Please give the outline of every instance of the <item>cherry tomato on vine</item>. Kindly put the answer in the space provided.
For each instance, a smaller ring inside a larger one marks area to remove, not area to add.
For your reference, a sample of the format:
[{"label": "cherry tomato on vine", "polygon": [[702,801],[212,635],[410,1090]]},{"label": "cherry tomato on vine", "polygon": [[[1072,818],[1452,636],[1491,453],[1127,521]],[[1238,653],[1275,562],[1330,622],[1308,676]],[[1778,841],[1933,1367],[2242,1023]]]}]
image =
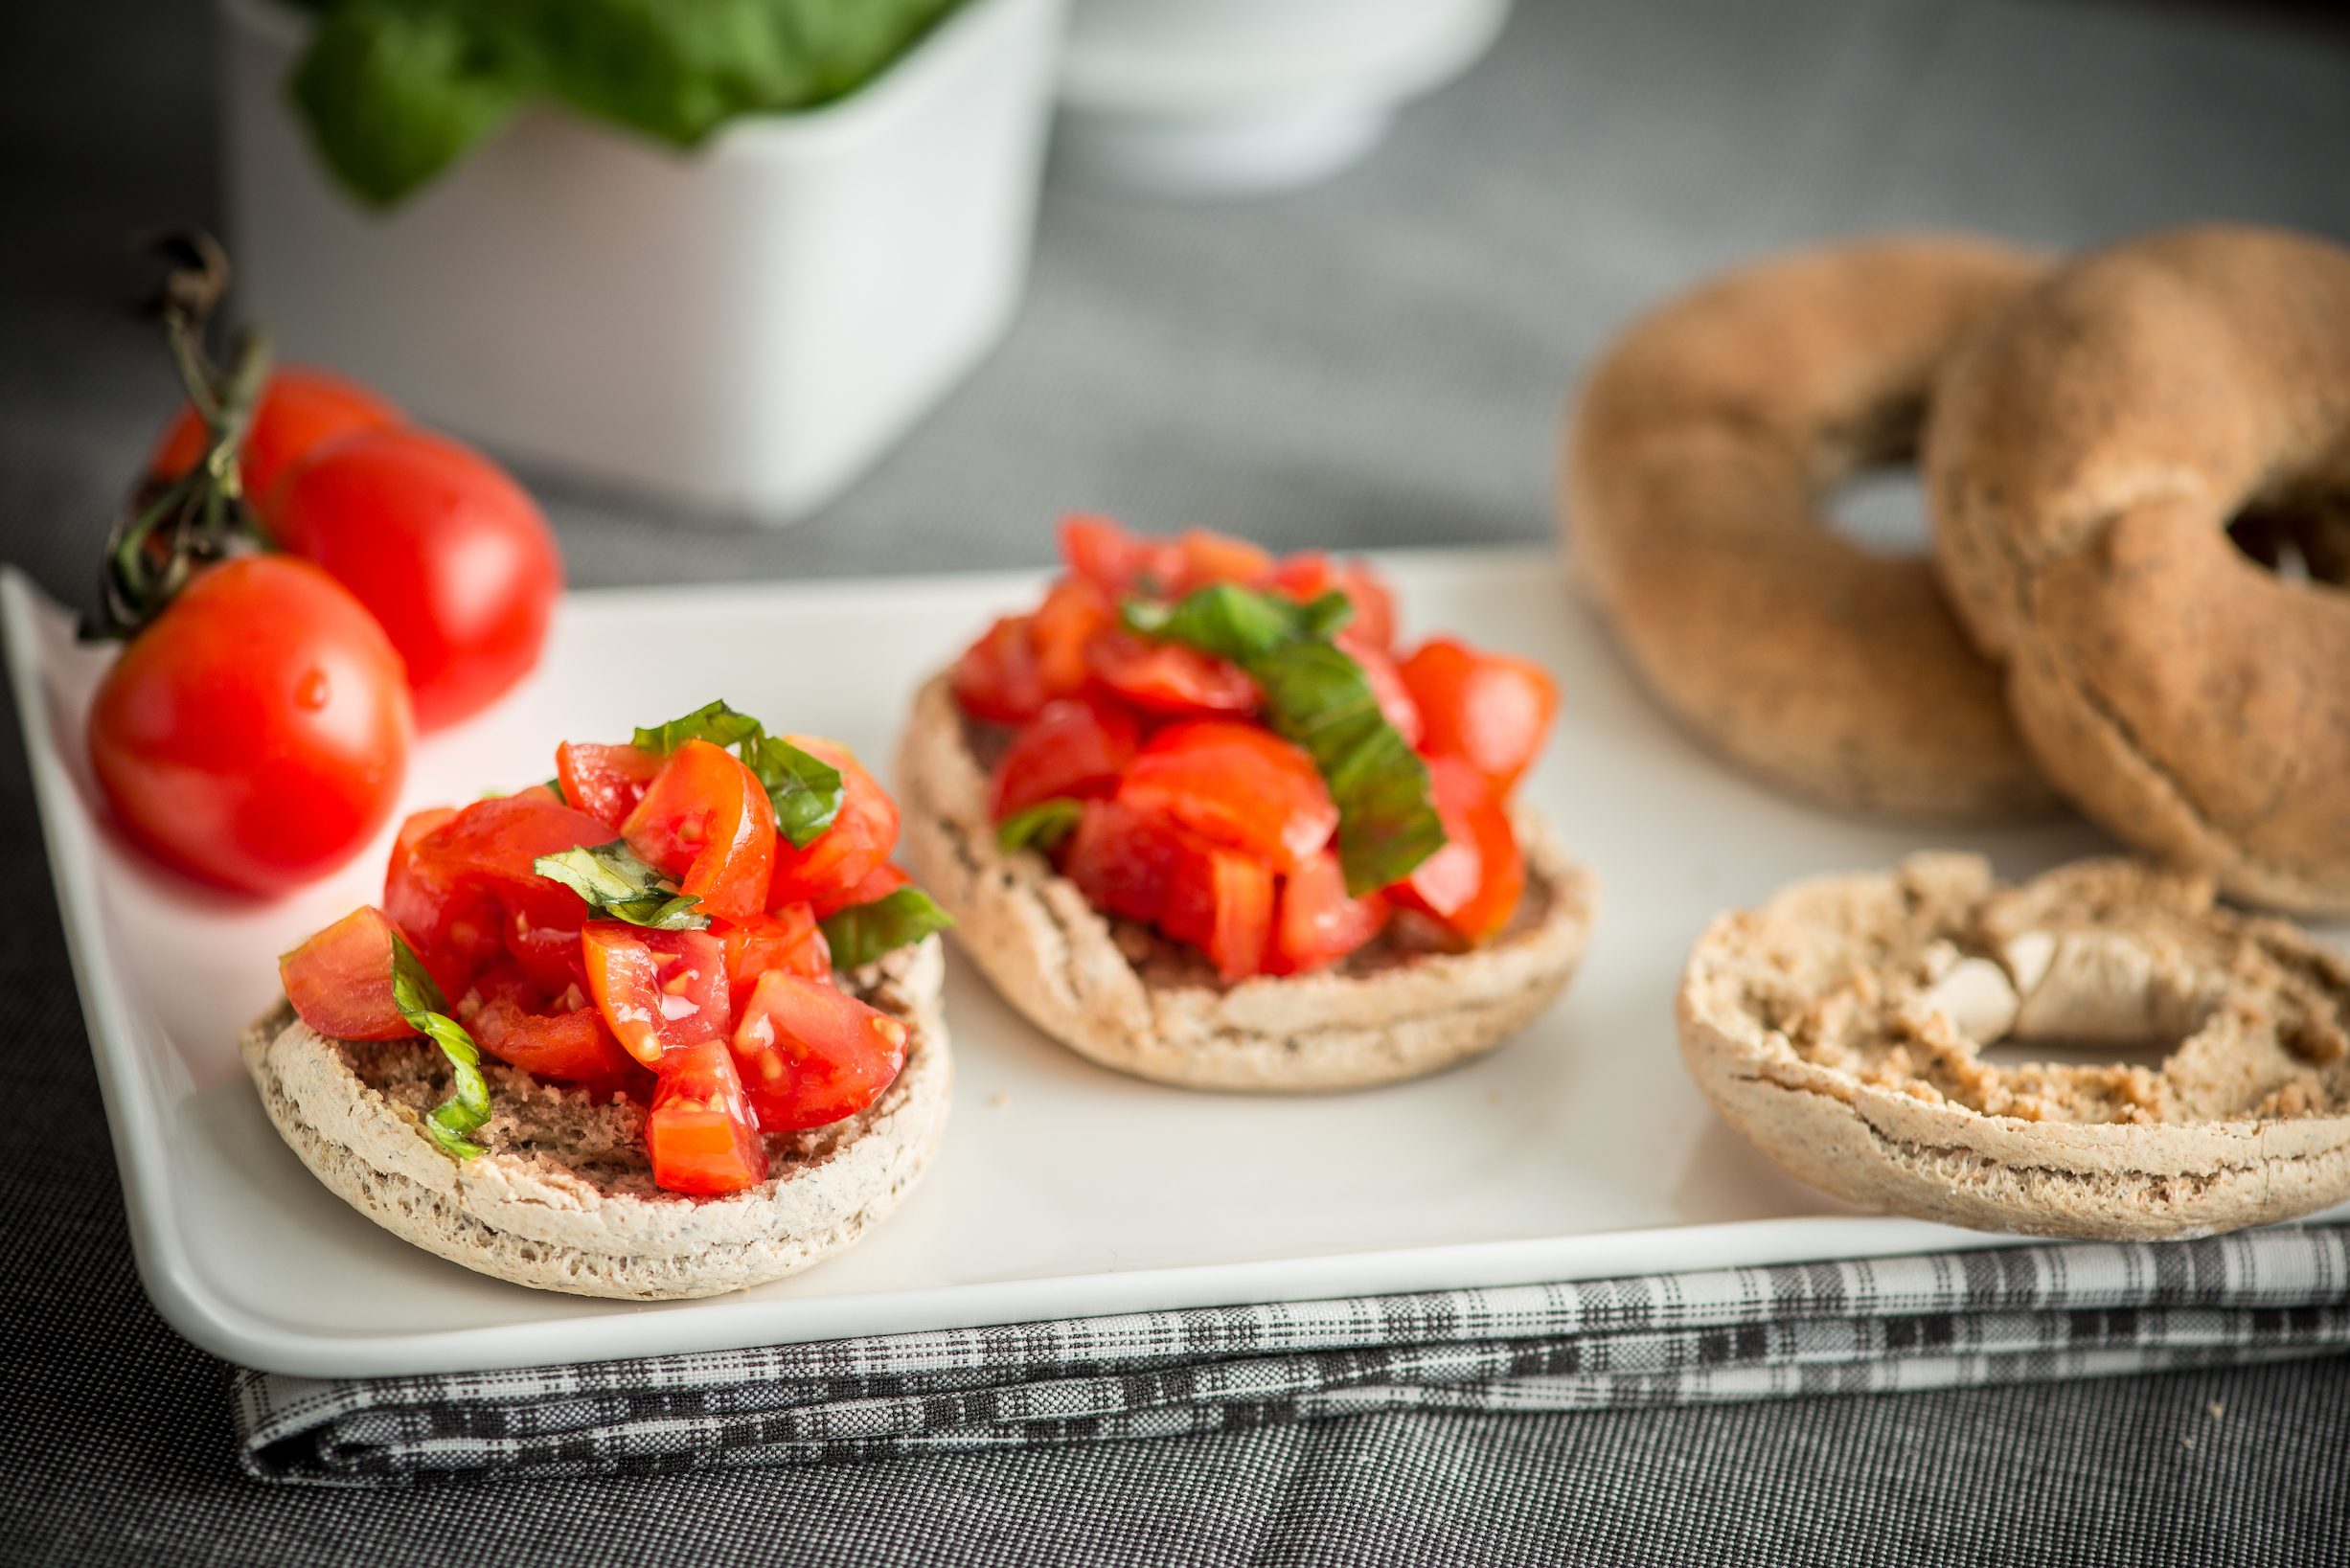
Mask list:
[{"label": "cherry tomato on vine", "polygon": [[[293,466],[330,443],[362,431],[403,424],[402,411],[367,387],[340,375],[308,367],[283,366],[270,375],[239,457],[244,492],[265,523],[271,516],[276,485]],[[179,478],[201,459],[211,440],[209,429],[193,405],[184,404],[148,462],[149,476],[164,481]]]},{"label": "cherry tomato on vine", "polygon": [[160,859],[197,879],[240,892],[270,896],[324,875],[366,845],[390,817],[403,776],[414,723],[399,660],[377,622],[346,589],[314,565],[280,557],[255,555],[203,571],[158,618],[130,640],[102,683],[90,714],[88,742],[97,781],[127,835]]},{"label": "cherry tomato on vine", "polygon": [[286,476],[265,519],[282,547],[319,564],[352,590],[381,621],[405,663],[419,727],[430,730],[467,718],[502,694],[536,664],[563,575],[553,533],[533,499],[496,465],[452,439],[410,426],[362,432],[333,443]]}]

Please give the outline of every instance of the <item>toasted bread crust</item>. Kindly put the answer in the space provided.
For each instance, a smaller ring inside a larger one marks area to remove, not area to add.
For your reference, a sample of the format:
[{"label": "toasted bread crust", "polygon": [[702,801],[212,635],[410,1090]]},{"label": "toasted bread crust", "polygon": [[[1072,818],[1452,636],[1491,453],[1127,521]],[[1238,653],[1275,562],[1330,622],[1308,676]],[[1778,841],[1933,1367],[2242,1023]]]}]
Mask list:
[{"label": "toasted bread crust", "polygon": [[[2119,860],[2079,862],[2015,889],[1997,888],[1976,855],[1916,855],[1891,873],[1814,878],[1786,889],[1762,908],[1720,916],[1692,951],[1677,1000],[1680,1044],[1693,1078],[1724,1117],[1790,1172],[1858,1204],[1971,1228],[2074,1238],[2144,1238],[2208,1234],[2303,1215],[2350,1197],[2350,966],[2290,925],[2213,907],[2210,882]],[[1987,1063],[1975,1034],[2000,1037],[2171,1046],[2160,1063]]]},{"label": "toasted bread crust", "polygon": [[2040,259],[1969,239],[1908,236],[1803,250],[1734,271],[1665,304],[1626,331],[1588,376],[1571,415],[1561,479],[1561,513],[1577,586],[1601,612],[1647,686],[1682,723],[1743,768],[1787,791],[1851,812],[1925,821],[1997,820],[2049,813],[2059,805],[2011,721],[1996,668],[1970,648],[1924,560],[1875,556],[1834,532],[1821,510],[1830,489],[1866,466],[1910,458],[1942,365],[1965,338],[2044,273]]},{"label": "toasted bread crust", "polygon": [[318,1179],[376,1223],[432,1253],[515,1284],[585,1295],[648,1300],[716,1295],[782,1278],[847,1246],[894,1210],[921,1175],[942,1139],[953,1070],[939,1003],[943,956],[936,937],[857,972],[852,989],[909,1026],[906,1066],[868,1110],[834,1125],[768,1139],[772,1176],[759,1187],[719,1198],[690,1197],[654,1189],[642,1146],[643,1108],[623,1101],[597,1105],[583,1090],[547,1082],[486,1059],[493,1120],[479,1135],[491,1151],[462,1163],[441,1152],[419,1128],[419,1107],[437,1102],[446,1080],[436,1050],[419,1039],[373,1044],[326,1039],[281,1005],[243,1032],[240,1050],[273,1125]]},{"label": "toasted bread crust", "polygon": [[1520,812],[1517,826],[1529,869],[1524,908],[1504,936],[1469,953],[1421,955],[1358,967],[1348,964],[1310,975],[1220,985],[1193,954],[1093,910],[1081,892],[1034,852],[1001,852],[987,812],[987,777],[971,751],[947,676],[939,675],[919,693],[899,752],[896,791],[901,807],[901,852],[917,878],[957,920],[956,941],[1010,1001],[1048,1034],[1103,1065],[1166,1083],[1226,1090],[1310,1091],[1368,1086],[1420,1076],[1489,1049],[1532,1020],[1566,986],[1587,940],[1596,901],[1596,878],[1568,860],[1540,818]]}]

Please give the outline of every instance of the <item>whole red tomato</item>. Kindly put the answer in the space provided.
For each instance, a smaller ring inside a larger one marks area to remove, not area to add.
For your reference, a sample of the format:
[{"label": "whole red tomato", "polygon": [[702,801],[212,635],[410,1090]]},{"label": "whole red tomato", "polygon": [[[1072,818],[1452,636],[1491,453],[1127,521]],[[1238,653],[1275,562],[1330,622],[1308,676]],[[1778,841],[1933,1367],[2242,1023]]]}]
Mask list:
[{"label": "whole red tomato", "polygon": [[374,617],[335,580],[314,566],[283,557],[256,555],[215,567],[200,574],[158,618],[130,640],[102,684],[89,717],[89,747],[97,780],[126,833],[156,857],[200,880],[244,893],[273,895],[324,875],[365,846],[388,819],[402,781],[412,730],[410,704],[398,655]]},{"label": "whole red tomato", "polygon": [[[400,410],[365,386],[328,372],[305,367],[280,367],[270,376],[239,456],[244,491],[265,523],[271,518],[277,484],[302,460],[330,442],[362,431],[404,423]],[[210,430],[193,406],[184,404],[149,462],[149,473],[158,480],[174,480],[200,461],[210,441]]]},{"label": "whole red tomato", "polygon": [[411,426],[366,431],[333,443],[289,474],[276,493],[268,524],[282,547],[317,563],[353,591],[381,622],[405,663],[418,725],[427,731],[468,717],[503,693],[536,665],[561,583],[561,561],[550,528],[532,498],[495,464],[452,439]]}]

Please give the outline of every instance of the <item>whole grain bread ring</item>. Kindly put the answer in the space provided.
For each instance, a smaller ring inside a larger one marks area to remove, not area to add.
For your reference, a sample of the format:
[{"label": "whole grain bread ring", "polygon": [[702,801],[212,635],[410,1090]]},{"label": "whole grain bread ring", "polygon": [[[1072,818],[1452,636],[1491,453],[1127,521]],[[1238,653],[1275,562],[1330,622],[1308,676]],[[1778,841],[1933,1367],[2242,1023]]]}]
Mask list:
[{"label": "whole grain bread ring", "polygon": [[1962,239],[1916,236],[1801,251],[1729,274],[1668,303],[1631,328],[1592,371],[1570,416],[1560,511],[1575,578],[1655,695],[1688,728],[1738,764],[1794,795],[1862,814],[1930,820],[1999,820],[2043,814],[2058,804],[2014,730],[1996,672],[1965,641],[1924,560],[1872,555],[1830,529],[1821,498],[1859,469],[1911,459],[1938,370],[1967,334],[2043,274],[2043,262],[2013,250]]},{"label": "whole grain bread ring", "polygon": [[1499,937],[1465,954],[1400,954],[1380,940],[1326,971],[1222,985],[1198,954],[1133,922],[1103,916],[1037,852],[1001,852],[989,814],[987,779],[945,674],[920,692],[900,748],[895,792],[901,808],[901,854],[916,878],[959,922],[951,934],[1004,996],[1047,1034],[1105,1066],[1158,1081],[1211,1090],[1304,1091],[1363,1087],[1420,1076],[1486,1051],[1534,1019],[1567,985],[1588,938],[1598,894],[1594,877],[1569,861],[1540,819],[1521,812],[1516,825],[1529,873],[1518,914]]},{"label": "whole grain bread ring", "polygon": [[[2120,859],[2079,861],[2018,888],[1996,887],[1980,856],[1928,853],[1886,873],[1814,878],[1710,924],[1689,959],[1677,1003],[1682,1052],[1696,1082],[1726,1119],[1791,1173],[1859,1205],[1973,1228],[2059,1237],[2142,1238],[2207,1234],[2308,1214],[2350,1195],[2350,965],[2289,923],[2213,907],[2211,881]],[[2136,1063],[1993,1065],[1979,1047],[1999,1041],[2170,1046],[2157,1068]]]},{"label": "whole grain bread ring", "polygon": [[[1980,648],[2006,664],[2008,694],[2022,733],[2048,775],[2090,815],[2132,844],[2216,878],[2240,898],[2307,912],[2350,913],[2350,252],[2302,236],[2241,227],[2203,227],[2144,238],[2077,261],[1975,338],[1953,362],[1932,415],[1927,460],[1940,569],[1954,604]],[[2288,580],[2229,542],[2231,518],[2252,550],[2270,555],[2290,536],[2310,567],[2312,580]]]},{"label": "whole grain bread ring", "polygon": [[447,1092],[440,1051],[422,1039],[356,1043],[319,1036],[283,1005],[246,1028],[240,1053],[276,1128],[319,1180],[376,1223],[421,1247],[480,1272],[531,1286],[593,1296],[646,1300],[706,1296],[744,1288],[794,1273],[853,1243],[896,1208],[924,1170],[943,1136],[953,1069],[939,1004],[944,957],[937,938],[885,957],[837,983],[908,1026],[907,1060],[896,1079],[864,1113],[811,1131],[768,1135],[769,1180],[725,1197],[692,1197],[656,1189],[643,1143],[644,1108],[619,1097],[599,1102],[579,1087],[550,1083],[485,1057],[493,1118],[474,1135],[490,1151],[462,1163],[440,1151],[421,1130],[420,1118]]}]

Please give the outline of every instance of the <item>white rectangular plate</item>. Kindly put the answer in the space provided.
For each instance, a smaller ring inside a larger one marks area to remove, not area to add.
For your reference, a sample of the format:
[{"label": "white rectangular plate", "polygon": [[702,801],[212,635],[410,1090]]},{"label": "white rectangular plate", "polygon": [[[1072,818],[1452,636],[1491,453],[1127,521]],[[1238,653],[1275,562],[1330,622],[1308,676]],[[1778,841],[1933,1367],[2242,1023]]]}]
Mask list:
[{"label": "white rectangular plate", "polygon": [[[957,1065],[956,1103],[942,1154],[899,1215],[851,1252],[796,1277],[725,1298],[638,1306],[532,1290],[468,1272],[382,1232],[313,1180],[266,1122],[235,1051],[239,1028],[277,998],[274,956],[357,903],[376,900],[389,836],[331,880],[262,906],[210,895],[148,867],[107,826],[85,764],[81,716],[112,652],[76,644],[69,618],[11,568],[0,584],[10,662],[58,895],[111,1125],[143,1282],[164,1317],[197,1345],[245,1366],[313,1375],[366,1375],[550,1363],[1136,1309],[1494,1284],[1996,1244],[2006,1238],[1855,1213],[1781,1174],[1715,1117],[1683,1075],[1674,1038],[1672,997],[1685,952],[1708,917],[1809,873],[1880,866],[1928,844],[1983,849],[2012,877],[2110,844],[2075,819],[1998,832],[1926,832],[1843,821],[1770,796],[1705,757],[1646,701],[1544,554],[1504,552],[1385,557],[1411,635],[1446,628],[1545,663],[1565,698],[1556,739],[1524,788],[1605,882],[1600,922],[1583,970],[1562,1004],[1488,1058],[1411,1085],[1313,1098],[1251,1098],[1167,1089],[1101,1070],[1045,1040],[960,962],[950,967],[947,1003]],[[835,736],[884,767],[911,692],[993,617],[1034,602],[1038,577],[994,576],[578,593],[564,602],[540,671],[492,712],[417,747],[402,811],[545,778],[561,739],[615,738],[719,696],[781,727]]]}]

